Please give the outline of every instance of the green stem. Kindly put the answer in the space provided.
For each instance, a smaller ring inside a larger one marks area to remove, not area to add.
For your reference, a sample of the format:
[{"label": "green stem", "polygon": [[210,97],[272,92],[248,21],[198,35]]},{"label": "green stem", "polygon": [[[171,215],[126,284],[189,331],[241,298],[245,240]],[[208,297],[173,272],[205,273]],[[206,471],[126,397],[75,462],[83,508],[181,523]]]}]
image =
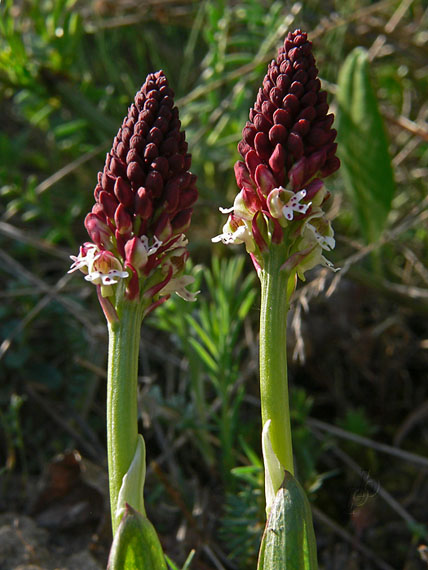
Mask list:
[{"label": "green stem", "polygon": [[120,522],[115,515],[118,497],[123,478],[130,466],[136,450],[138,432],[137,387],[139,344],[142,319],[142,308],[139,303],[125,300],[117,308],[119,320],[108,324],[109,339],[107,409],[108,468],[113,536]]},{"label": "green stem", "polygon": [[283,467],[292,474],[294,473],[291,432],[287,375],[286,330],[286,319],[288,310],[287,287],[291,275],[279,269],[286,258],[283,246],[272,244],[265,258],[265,265],[260,275],[261,285],[260,345],[260,384],[262,421],[264,426],[267,420],[271,419],[270,436],[273,450]]}]

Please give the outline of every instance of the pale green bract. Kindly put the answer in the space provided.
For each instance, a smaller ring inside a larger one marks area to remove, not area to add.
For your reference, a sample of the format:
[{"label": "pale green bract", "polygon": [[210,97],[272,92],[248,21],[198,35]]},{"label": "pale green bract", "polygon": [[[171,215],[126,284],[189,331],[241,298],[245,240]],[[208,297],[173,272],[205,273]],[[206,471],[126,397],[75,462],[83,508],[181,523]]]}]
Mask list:
[{"label": "pale green bract", "polygon": [[285,476],[281,487],[278,491],[273,502],[265,529],[260,550],[257,570],[318,570],[316,544],[312,522],[312,518],[310,506],[304,491],[298,482],[289,472],[285,470]]}]

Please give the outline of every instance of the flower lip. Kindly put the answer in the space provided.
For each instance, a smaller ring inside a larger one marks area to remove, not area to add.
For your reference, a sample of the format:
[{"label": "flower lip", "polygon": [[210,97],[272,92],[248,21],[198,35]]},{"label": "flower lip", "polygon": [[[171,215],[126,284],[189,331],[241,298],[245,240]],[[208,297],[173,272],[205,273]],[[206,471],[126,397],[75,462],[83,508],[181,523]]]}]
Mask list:
[{"label": "flower lip", "polygon": [[307,222],[306,226],[314,235],[316,240],[321,247],[326,250],[329,251],[333,250],[335,246],[335,241],[333,237],[327,235],[323,235],[311,224]]},{"label": "flower lip", "polygon": [[235,208],[233,206],[229,208],[227,208],[219,207],[219,211],[223,214],[228,214],[233,212]]},{"label": "flower lip", "polygon": [[215,236],[210,240],[214,243],[221,242],[226,245],[245,243],[248,252],[254,251],[254,239],[251,230],[245,222],[236,219],[232,213],[223,228],[223,232],[219,235]]},{"label": "flower lip", "polygon": [[294,213],[304,216],[313,203],[302,204],[301,201],[307,197],[307,190],[303,189],[295,193],[280,186],[271,191],[267,199],[269,210],[272,216],[278,219],[282,217],[291,222],[294,218]]},{"label": "flower lip", "polygon": [[197,300],[197,296],[200,291],[194,293],[188,290],[186,287],[195,281],[194,276],[184,275],[177,278],[172,278],[169,282],[160,292],[161,295],[168,295],[172,293],[176,293],[180,297],[185,300],[189,302],[194,302]]},{"label": "flower lip", "polygon": [[300,214],[305,214],[311,205],[311,201],[307,204],[300,204],[300,201],[306,197],[307,193],[306,189],[303,189],[298,192],[286,203],[282,209],[282,212],[285,218],[290,221],[293,220],[293,212],[296,212]]},{"label": "flower lip", "polygon": [[117,284],[120,279],[124,279],[130,276],[127,271],[110,270],[107,274],[103,273],[99,271],[93,271],[85,276],[85,280],[89,281],[95,284],[110,285]]}]

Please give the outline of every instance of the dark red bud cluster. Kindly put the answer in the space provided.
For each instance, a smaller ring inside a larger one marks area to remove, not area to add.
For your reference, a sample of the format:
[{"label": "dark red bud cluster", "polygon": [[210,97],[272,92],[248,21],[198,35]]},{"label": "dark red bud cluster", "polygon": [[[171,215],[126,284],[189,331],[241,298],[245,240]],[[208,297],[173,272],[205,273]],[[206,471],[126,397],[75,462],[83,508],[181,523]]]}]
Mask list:
[{"label": "dark red bud cluster", "polygon": [[317,76],[318,72],[312,52],[312,43],[308,41],[306,33],[297,30],[288,34],[283,46],[279,49],[277,59],[271,62],[254,106],[250,111],[249,120],[244,128],[238,149],[245,161],[246,168],[257,187],[256,170],[259,165],[267,166],[273,175],[277,187],[290,185],[295,192],[301,189],[313,176],[325,177],[331,174],[339,168],[339,159],[335,156],[337,145],[334,141],[337,131],[331,128],[334,118],[333,114],[328,114],[327,93],[320,90],[321,84]]},{"label": "dark red bud cluster", "polygon": [[96,203],[86,218],[85,225],[90,237],[98,247],[112,250],[116,244],[118,253],[125,259],[125,243],[134,237],[146,236],[150,239],[155,236],[164,242],[186,230],[190,223],[193,205],[197,198],[196,176],[190,173],[191,155],[187,153],[187,145],[184,132],[180,131],[181,124],[178,109],[174,105],[174,96],[163,71],[148,75],[144,84],[136,96],[107,156],[103,172],[99,173],[94,195]]}]

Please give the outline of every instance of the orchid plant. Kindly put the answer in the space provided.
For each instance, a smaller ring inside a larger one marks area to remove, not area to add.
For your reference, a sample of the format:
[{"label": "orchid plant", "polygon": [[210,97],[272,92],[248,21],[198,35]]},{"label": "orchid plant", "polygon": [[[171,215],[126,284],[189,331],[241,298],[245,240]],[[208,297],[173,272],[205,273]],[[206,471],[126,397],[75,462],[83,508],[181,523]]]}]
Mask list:
[{"label": "orchid plant", "polygon": [[332,129],[333,115],[328,113],[327,94],[322,90],[310,42],[304,32],[297,30],[288,34],[276,58],[270,64],[238,146],[243,159],[235,164],[235,175],[239,191],[231,208],[220,210],[229,216],[221,234],[212,240],[226,244],[244,244],[251,257],[261,283],[260,344],[260,388],[262,423],[262,445],[265,467],[265,491],[268,520],[259,557],[259,568],[287,568],[312,569],[317,567],[316,548],[309,506],[301,488],[293,476],[294,472],[287,378],[286,321],[290,298],[296,286],[297,278],[305,280],[305,272],[319,264],[334,269],[332,263],[323,255],[335,247],[334,233],[324,207],[329,194],[322,180],[337,170],[340,164],[336,154],[336,130]]},{"label": "orchid plant", "polygon": [[143,437],[138,434],[137,381],[140,329],[144,317],[174,292],[190,302],[196,298],[186,288],[194,279],[183,274],[185,262],[188,257],[186,231],[190,223],[193,205],[197,197],[196,177],[190,173],[191,155],[187,153],[185,133],[180,130],[179,112],[174,103],[174,94],[163,71],[148,75],[130,108],[107,156],[103,171],[99,173],[95,193],[95,204],[85,220],[85,226],[92,241],[82,245],[78,255],[73,257],[70,272],[79,270],[85,274],[85,279],[96,286],[99,300],[107,320],[109,339],[107,417],[108,463],[112,526],[115,539],[110,559],[110,568],[122,568],[131,548],[127,548],[135,535],[133,528],[140,537],[137,548],[142,562],[136,568],[166,568],[165,560],[155,532],[145,516],[143,489],[145,473],[145,450]]},{"label": "orchid plant", "polygon": [[[328,195],[323,179],[338,169],[333,114],[329,114],[326,93],[322,91],[311,43],[304,32],[297,30],[288,35],[268,69],[238,146],[243,159],[235,164],[235,177],[240,190],[231,208],[220,211],[230,214],[221,234],[212,240],[229,244],[245,243],[261,283],[260,348],[260,385],[267,524],[259,556],[259,568],[278,570],[284,568],[313,569],[317,567],[316,548],[309,505],[302,489],[294,477],[294,471],[287,381],[286,339],[286,318],[290,300],[298,278],[305,279],[305,272],[319,264],[335,269],[324,253],[335,248],[334,234],[324,208]],[[110,561],[110,568],[166,568],[165,558],[155,531],[145,515],[143,492],[145,469],[144,441],[137,428],[137,377],[140,327],[145,316],[175,292],[190,302],[196,297],[186,289],[193,279],[182,274],[188,254],[185,233],[190,223],[192,207],[197,197],[196,177],[189,172],[191,162],[170,87],[163,71],[149,75],[130,108],[115,139],[95,189],[95,204],[84,222],[92,241],[83,244],[69,271],[83,271],[86,280],[94,284],[108,324],[109,341],[107,420],[109,481],[114,541]]]}]

